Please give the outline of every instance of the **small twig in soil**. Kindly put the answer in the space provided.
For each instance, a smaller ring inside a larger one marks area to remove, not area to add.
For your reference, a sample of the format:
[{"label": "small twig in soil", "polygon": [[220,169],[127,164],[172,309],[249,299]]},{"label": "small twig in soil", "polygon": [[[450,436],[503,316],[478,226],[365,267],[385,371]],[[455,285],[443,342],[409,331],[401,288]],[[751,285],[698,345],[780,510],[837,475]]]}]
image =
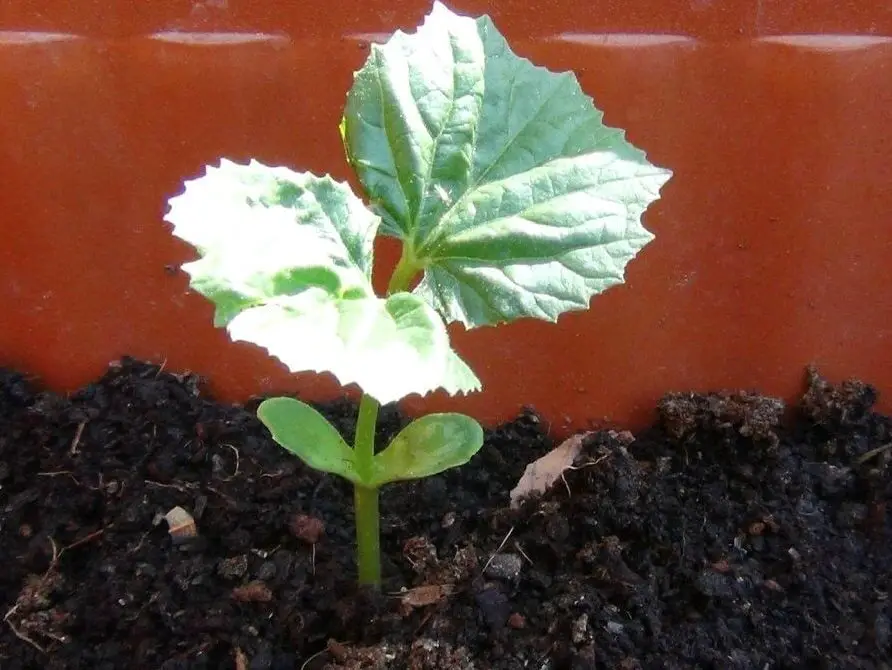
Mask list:
[{"label": "small twig in soil", "polygon": [[300,667],[300,670],[305,670],[312,661],[320,656],[329,652],[327,647],[320,650],[308,657]]},{"label": "small twig in soil", "polygon": [[[51,574],[58,566],[59,561],[65,552],[89,542],[103,534],[106,528],[101,528],[76,541],[60,550],[52,537],[48,538],[52,548],[52,558],[50,564],[34,590],[36,593],[40,593],[49,580]],[[19,608],[20,603],[16,602],[5,614],[4,620],[17,637],[44,654],[48,653],[46,649],[16,627],[10,619]],[[55,634],[51,631],[47,631],[42,634],[51,639],[64,643],[66,639]]]},{"label": "small twig in soil", "polygon": [[206,490],[215,494],[227,502],[231,506],[237,506],[237,501],[231,497],[211,486],[206,486]]},{"label": "small twig in soil", "polygon": [[151,480],[143,480],[146,485],[157,487],[160,488],[165,488],[177,490],[184,493],[188,493],[190,490],[195,488],[194,485],[189,485],[165,484]]},{"label": "small twig in soil", "polygon": [[525,552],[519,542],[515,541],[514,546],[518,552],[531,566],[535,566],[533,562]]},{"label": "small twig in soil", "polygon": [[166,358],[165,358],[159,367],[156,373],[154,378],[157,380],[160,376],[165,368],[168,359]]},{"label": "small twig in soil", "polygon": [[55,471],[53,472],[37,472],[37,476],[45,477],[49,477],[68,476],[80,487],[81,483],[74,475],[71,471]]},{"label": "small twig in soil", "polygon": [[576,466],[571,465],[564,469],[566,470],[574,470],[572,471],[580,470],[597,465],[607,459],[609,457],[606,455],[592,461]]},{"label": "small twig in soil", "polygon": [[19,606],[17,603],[5,615],[4,620],[12,631],[14,635],[34,648],[43,654],[47,654],[47,650],[36,642],[26,634],[18,630],[18,628],[8,619],[15,613]]},{"label": "small twig in soil", "polygon": [[566,479],[563,470],[560,475],[561,480],[563,483],[567,491],[568,498],[572,497],[572,491]]},{"label": "small twig in soil", "polygon": [[73,440],[69,449],[69,454],[73,456],[77,455],[79,453],[78,448],[84,428],[88,422],[87,421],[83,421],[78,424]]},{"label": "small twig in soil", "polygon": [[129,554],[133,554],[137,553],[142,546],[146,538],[150,534],[150,530],[143,533],[138,542],[133,548],[128,551]]},{"label": "small twig in soil", "polygon": [[576,471],[597,465],[609,457],[605,455],[595,460],[576,466],[571,465],[566,467],[562,471],[560,476],[562,481],[567,489],[568,497],[572,497],[572,492],[566,479],[564,473],[568,470]]},{"label": "small twig in soil", "polygon": [[509,530],[499,546],[494,553],[493,552],[484,566],[482,572],[485,572],[493,560],[496,555],[500,552],[507,542],[513,533],[515,528],[513,525]]},{"label": "small twig in soil", "polygon": [[67,551],[87,543],[102,535],[108,527],[105,527],[97,530],[65,547],[59,552],[57,560]]},{"label": "small twig in soil", "polygon": [[98,486],[95,487],[84,484],[74,476],[73,472],[65,470],[63,471],[42,472],[36,473],[37,476],[48,477],[68,476],[79,486],[83,486],[92,491],[99,491],[102,487],[103,482],[102,479],[102,473],[99,474],[98,479]]},{"label": "small twig in soil", "polygon": [[51,631],[43,631],[42,634],[57,642],[61,644],[66,644],[69,640],[68,636],[63,635],[59,635]]},{"label": "small twig in soil", "polygon": [[426,612],[418,626],[417,626],[413,632],[413,638],[417,638],[436,612],[440,610],[443,604],[438,604],[433,608],[429,608]]},{"label": "small twig in soil", "polygon": [[860,465],[871,459],[891,450],[892,450],[892,442],[887,444],[879,447],[867,452],[856,459],[856,463]]}]

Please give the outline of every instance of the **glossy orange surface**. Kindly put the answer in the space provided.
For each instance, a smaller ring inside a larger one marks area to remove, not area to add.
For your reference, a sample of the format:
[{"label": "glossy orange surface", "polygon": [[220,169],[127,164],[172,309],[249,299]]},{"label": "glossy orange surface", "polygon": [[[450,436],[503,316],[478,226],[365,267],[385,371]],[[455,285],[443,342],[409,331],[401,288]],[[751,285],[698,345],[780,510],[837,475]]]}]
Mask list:
[{"label": "glossy orange surface", "polygon": [[[802,387],[804,365],[814,361],[830,377],[861,376],[892,396],[892,6],[872,1],[616,0],[604,1],[452,2],[453,9],[491,15],[519,53],[555,70],[574,69],[610,124],[625,127],[631,140],[676,174],[644,221],[658,237],[629,267],[627,284],[593,300],[592,311],[563,316],[558,325],[530,322],[455,334],[456,346],[484,381],[485,392],[465,398],[409,399],[413,413],[451,407],[490,422],[510,417],[525,403],[538,408],[560,433],[593,420],[640,426],[663,391],[746,387],[792,398]],[[219,157],[261,160],[348,178],[337,128],[347,88],[373,40],[398,27],[412,29],[430,7],[423,1],[308,2],[278,1],[6,0],[0,7],[0,314],[0,363],[35,373],[57,389],[70,389],[101,373],[109,361],[127,353],[202,373],[219,396],[238,401],[254,393],[295,389],[319,397],[338,392],[331,380],[309,374],[295,378],[252,346],[232,343],[211,325],[211,305],[187,291],[185,277],[164,269],[191,256],[162,221],[167,198]]]}]

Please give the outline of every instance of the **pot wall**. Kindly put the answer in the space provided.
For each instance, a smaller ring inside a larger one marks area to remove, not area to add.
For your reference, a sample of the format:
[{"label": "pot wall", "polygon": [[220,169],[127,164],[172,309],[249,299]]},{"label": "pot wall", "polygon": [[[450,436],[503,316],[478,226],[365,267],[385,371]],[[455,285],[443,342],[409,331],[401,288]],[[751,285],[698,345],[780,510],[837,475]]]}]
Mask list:
[{"label": "pot wall", "polygon": [[[892,9],[871,1],[793,3],[782,0],[624,0],[581,5],[575,0],[521,3],[464,1],[450,5],[469,14],[490,13],[518,52],[553,70],[573,69],[612,125],[621,126],[650,159],[676,173],[644,220],[657,237],[628,267],[627,283],[595,298],[589,312],[564,315],[557,325],[529,322],[453,334],[458,352],[479,372],[485,391],[466,398],[409,399],[410,412],[456,409],[490,422],[512,417],[523,403],[534,405],[559,433],[603,420],[634,426],[646,421],[655,400],[667,390],[752,388],[793,399],[802,386],[804,366],[813,361],[830,377],[859,376],[886,390],[892,388],[890,261],[892,257],[892,139]],[[331,379],[309,374],[294,378],[257,348],[231,342],[211,325],[211,307],[170,267],[192,257],[162,221],[166,200],[218,158],[250,159],[348,178],[337,128],[345,95],[373,40],[399,27],[412,29],[430,7],[425,1],[320,2],[211,0],[205,2],[104,0],[90,2],[5,0],[0,11],[0,201],[2,207],[0,363],[35,373],[56,389],[69,390],[100,374],[109,362],[127,353],[206,375],[216,395],[239,401],[255,393],[295,390],[320,398],[339,392]],[[381,257],[394,261],[394,248],[384,245]]]}]

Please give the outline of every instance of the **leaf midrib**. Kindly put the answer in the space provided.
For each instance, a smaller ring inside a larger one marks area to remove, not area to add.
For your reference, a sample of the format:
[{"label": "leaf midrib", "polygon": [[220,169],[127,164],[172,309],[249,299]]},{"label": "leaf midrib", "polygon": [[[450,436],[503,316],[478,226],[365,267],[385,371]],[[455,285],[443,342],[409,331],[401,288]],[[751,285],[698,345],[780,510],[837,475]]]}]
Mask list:
[{"label": "leaf midrib", "polygon": [[[431,180],[431,175],[441,140],[447,124],[445,121],[441,126],[436,136],[431,138],[433,142],[433,149],[431,155],[431,159],[428,163],[426,173],[424,177],[422,195],[418,209],[411,224],[413,240],[408,241],[412,248],[415,248],[419,231],[418,220],[422,213],[427,197],[428,186]],[[453,59],[452,76],[452,93],[448,111],[445,117],[447,121],[452,118],[456,102],[456,74],[457,68],[455,62],[455,48],[452,33],[449,33],[450,40],[449,41]],[[448,207],[447,212],[453,208]]]},{"label": "leaf midrib", "polygon": [[[444,221],[448,219],[455,209],[466,200],[471,193],[475,192],[491,171],[498,165],[502,158],[534,120],[538,118],[547,104],[551,101],[556,91],[560,89],[560,86],[555,86],[548,96],[543,99],[536,111],[505,145],[493,161],[482,171],[456,200],[440,217],[427,236],[421,248],[430,248],[428,243],[435,244],[444,225]],[[516,88],[514,84],[516,79],[513,75],[512,79],[511,96]],[[486,75],[484,68],[484,81]],[[484,88],[484,96],[487,94]],[[516,74],[516,67],[513,74]]]}]

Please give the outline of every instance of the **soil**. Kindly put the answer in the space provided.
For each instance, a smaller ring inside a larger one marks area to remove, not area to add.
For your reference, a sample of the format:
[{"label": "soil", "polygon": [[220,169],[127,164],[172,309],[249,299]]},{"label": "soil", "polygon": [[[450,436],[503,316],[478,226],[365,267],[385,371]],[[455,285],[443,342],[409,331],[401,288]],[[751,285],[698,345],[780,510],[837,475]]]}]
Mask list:
[{"label": "soil", "polygon": [[[16,372],[0,371],[0,628],[0,665],[4,670],[82,668],[290,670],[383,668],[568,669],[599,668],[890,668],[890,507],[891,420],[872,411],[876,392],[858,381],[832,386],[810,370],[806,392],[795,408],[753,393],[668,395],[660,402],[653,427],[638,434],[605,430],[587,435],[581,456],[548,493],[512,510],[507,497],[528,463],[554,448],[545,424],[531,411],[488,433],[485,446],[469,465],[420,482],[392,485],[382,492],[385,585],[380,595],[357,590],[353,583],[351,493],[344,481],[312,472],[270,440],[248,406],[219,405],[200,393],[201,380],[130,360],[113,365],[102,379],[67,397],[40,390]],[[349,437],[356,406],[345,400],[319,407]],[[177,506],[192,516],[197,534],[170,530],[164,515]],[[385,410],[381,422],[382,443],[406,422],[396,409]]]}]

